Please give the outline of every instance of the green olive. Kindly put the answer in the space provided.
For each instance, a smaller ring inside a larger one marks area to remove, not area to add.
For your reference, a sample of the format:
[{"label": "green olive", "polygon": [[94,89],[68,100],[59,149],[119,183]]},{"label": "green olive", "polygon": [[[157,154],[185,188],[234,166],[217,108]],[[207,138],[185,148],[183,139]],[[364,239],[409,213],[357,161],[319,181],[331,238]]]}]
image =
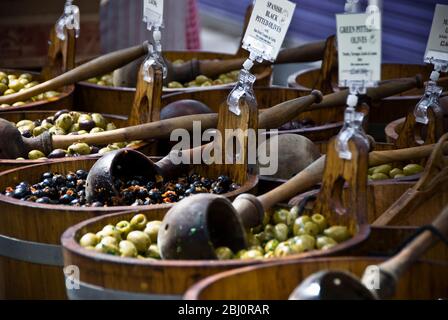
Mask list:
[{"label": "green olive", "polygon": [[183,85],[180,83],[176,81],[171,81],[173,82],[168,83],[168,88],[174,89],[183,88]]},{"label": "green olive", "polygon": [[344,241],[350,238],[350,234],[347,227],[345,226],[331,226],[331,227],[324,230],[323,234],[335,240],[335,241],[339,243]]},{"label": "green olive", "polygon": [[93,134],[97,133],[104,132],[104,129],[97,127],[93,128],[92,131],[91,129],[89,133]]},{"label": "green olive", "polygon": [[33,150],[28,153],[28,159],[33,160],[35,160],[45,157],[45,154],[38,150]]},{"label": "green olive", "polygon": [[9,81],[18,79],[17,75],[10,74],[6,77],[8,77]]},{"label": "green olive", "polygon": [[7,95],[13,94],[17,92],[12,89],[8,89],[2,94],[6,96]]},{"label": "green olive", "polygon": [[43,120],[40,126],[48,130],[49,129],[53,127],[54,125],[52,123],[45,119],[46,120]]},{"label": "green olive", "polygon": [[287,221],[288,226],[291,227],[291,231],[295,221],[296,221],[299,215],[299,210],[298,206],[293,206],[289,211],[289,213]]},{"label": "green olive", "polygon": [[291,248],[287,242],[280,242],[274,251],[275,258],[276,257],[283,257],[291,255],[294,253]]},{"label": "green olive", "polygon": [[144,230],[148,222],[147,217],[143,214],[137,214],[131,219],[130,223],[131,227],[135,230],[140,230],[140,231]]},{"label": "green olive", "polygon": [[115,226],[111,225],[106,225],[101,231],[97,233],[97,236],[101,239],[107,236],[115,237],[114,238],[118,240],[116,241],[120,241],[122,240],[120,232]]},{"label": "green olive", "polygon": [[207,87],[212,86],[212,82],[208,81],[207,81],[203,83],[199,86],[203,87]]},{"label": "green olive", "polygon": [[415,164],[407,164],[403,169],[403,174],[407,176],[413,175],[419,173],[423,171],[424,169],[421,165]]},{"label": "green olive", "polygon": [[292,250],[295,251],[298,247],[300,252],[298,253],[305,251],[309,251],[314,250],[316,243],[316,241],[314,237],[306,234],[306,235],[295,236],[289,240],[290,245]]},{"label": "green olive", "polygon": [[0,95],[4,95],[3,94],[7,89],[8,91],[8,86],[6,84],[0,83]]},{"label": "green olive", "polygon": [[400,178],[407,177],[403,174],[396,174],[394,177],[394,179],[399,179]]},{"label": "green olive", "polygon": [[74,154],[85,155],[89,155],[91,151],[91,150],[88,144],[84,143],[77,143],[68,147],[68,153],[73,155]]},{"label": "green olive", "polygon": [[176,59],[178,60],[175,60],[171,63],[174,65],[180,65],[184,63],[184,60],[180,59]]},{"label": "green olive", "polygon": [[22,89],[26,88],[25,87],[29,82],[29,80],[23,78],[20,78],[16,81],[19,81],[23,86],[23,88]]},{"label": "green olive", "polygon": [[389,175],[389,174],[392,169],[391,165],[387,164],[383,165],[377,166],[373,172],[373,174],[382,173],[382,174]]},{"label": "green olive", "polygon": [[34,122],[30,120],[22,120],[16,123],[16,125],[17,128],[24,126],[29,126],[34,125]]},{"label": "green olive", "polygon": [[242,254],[240,259],[259,259],[263,258],[263,253],[258,250],[249,250]]},{"label": "green olive", "polygon": [[11,106],[16,107],[22,106],[26,104],[25,102],[20,101],[18,102],[13,103],[13,105]]},{"label": "green olive", "polygon": [[106,119],[100,114],[98,113],[95,113],[91,114],[91,117],[94,122],[97,128],[98,127],[104,129],[106,129],[107,123]]},{"label": "green olive", "polygon": [[241,259],[241,257],[248,251],[244,249],[243,249],[239,251],[235,254],[235,259]]},{"label": "green olive", "polygon": [[127,221],[120,221],[120,222],[116,224],[116,228],[120,233],[122,238],[125,239],[126,239],[127,235],[132,231],[132,228],[129,222]]},{"label": "green olive", "polygon": [[10,80],[9,84],[9,88],[15,91],[16,92],[17,92],[21,89],[24,88],[24,84],[23,84],[18,80],[14,79],[16,80]]},{"label": "green olive", "polygon": [[98,80],[97,78],[89,78],[87,81],[87,82],[95,84],[99,81]]},{"label": "green olive", "polygon": [[11,106],[8,104],[1,104],[0,107],[2,109],[8,108]]},{"label": "green olive", "polygon": [[249,246],[258,246],[263,241],[259,241],[261,240],[260,237],[256,237],[258,236],[254,234],[249,232],[247,235],[247,241]]},{"label": "green olive", "polygon": [[139,253],[145,253],[151,243],[149,236],[145,233],[141,231],[135,230],[137,231],[131,231],[127,236],[127,240],[133,242],[137,249]]},{"label": "green olive", "polygon": [[266,259],[270,259],[275,258],[275,254],[274,251],[270,251],[266,253],[265,252],[264,258]]},{"label": "green olive", "polygon": [[118,240],[113,237],[109,236],[105,236],[107,237],[102,238],[100,242],[95,248],[99,250],[100,250],[100,252],[108,254],[117,255],[119,254],[119,250],[117,241]]},{"label": "green olive", "polygon": [[99,243],[100,239],[93,233],[88,233],[84,235],[83,235],[80,240],[80,245],[84,247],[88,247],[89,246],[94,247]]},{"label": "green olive", "polygon": [[98,152],[99,155],[102,155],[107,153],[113,151],[113,150],[107,147],[100,149]]},{"label": "green olive", "polygon": [[199,85],[201,85],[206,82],[209,81],[209,78],[203,75],[198,75],[195,79],[196,83]]},{"label": "green olive", "polygon": [[324,251],[327,250],[328,250],[335,246],[337,244],[328,244],[324,246],[320,249]]},{"label": "green olive", "polygon": [[225,83],[222,81],[223,80],[217,79],[213,81],[212,84],[213,85],[222,85]]},{"label": "green olive", "polygon": [[47,131],[51,134],[54,135],[66,135],[66,132],[64,131],[65,130],[59,127],[55,126],[53,127],[52,127]]},{"label": "green olive", "polygon": [[322,249],[324,246],[329,245],[336,245],[337,243],[334,239],[326,236],[318,236],[316,242],[316,246],[318,249]]},{"label": "green olive", "polygon": [[47,100],[53,99],[59,96],[60,94],[59,92],[53,91],[49,91],[44,93],[44,99],[49,99]]},{"label": "green olive", "polygon": [[123,257],[136,257],[138,254],[136,246],[132,242],[127,240],[122,240],[124,241],[120,241],[119,246],[120,255]]},{"label": "green olive", "polygon": [[124,142],[116,142],[118,143],[113,143],[112,146],[114,146],[118,149],[124,148],[126,147],[126,143]]},{"label": "green olive", "polygon": [[402,170],[398,168],[395,168],[391,170],[389,174],[391,178],[395,178],[396,175],[399,174],[403,175],[403,171]]},{"label": "green olive", "polygon": [[78,123],[74,123],[69,130],[69,133],[79,132],[80,131],[80,127]]},{"label": "green olive", "polygon": [[289,210],[283,209],[277,209],[279,210],[275,210],[275,211],[272,218],[274,223],[276,224],[281,223],[288,224]]},{"label": "green olive", "polygon": [[34,129],[34,124],[30,124],[32,125],[18,127],[19,132],[22,134],[26,132],[30,132],[32,133]]},{"label": "green olive", "polygon": [[276,247],[278,246],[280,242],[276,239],[271,239],[273,240],[268,241],[265,246],[264,248],[265,252],[274,251],[275,251]]},{"label": "green olive", "polygon": [[88,114],[81,114],[78,119],[78,123],[85,121],[92,121],[92,117]]},{"label": "green olive", "polygon": [[65,113],[61,115],[56,119],[55,124],[56,126],[61,128],[65,131],[68,131],[72,126],[74,122],[72,117],[70,114],[66,113]]},{"label": "green olive", "polygon": [[101,86],[105,86],[108,84],[104,81],[101,80],[97,82],[97,85]]},{"label": "green olive", "polygon": [[5,78],[7,78],[7,74],[5,72],[1,71],[0,72],[0,79]]},{"label": "green olive", "polygon": [[32,75],[28,73],[24,73],[20,75],[19,78],[20,79],[25,79],[29,81],[31,81],[33,77],[32,76]]},{"label": "green olive", "polygon": [[109,131],[117,129],[117,128],[114,123],[108,123],[106,127],[106,131]]},{"label": "green olive", "polygon": [[231,249],[227,247],[219,247],[215,249],[215,253],[219,261],[220,260],[228,260],[233,258],[233,253]]},{"label": "green olive", "polygon": [[86,130],[81,130],[77,132],[79,136],[80,135],[88,134],[88,132]]},{"label": "green olive", "polygon": [[275,228],[271,224],[267,224],[269,225],[266,225],[263,232],[264,236],[264,238],[262,242],[268,241],[275,238]]},{"label": "green olive", "polygon": [[157,243],[157,240],[160,227],[162,223],[163,222],[159,221],[155,220],[156,221],[151,221],[147,223],[145,228],[144,231],[150,237],[151,241],[151,243]]},{"label": "green olive", "polygon": [[327,221],[325,217],[323,215],[319,214],[313,214],[311,217],[312,222],[316,223],[318,225],[319,229],[319,233],[323,232],[323,230],[327,228]]},{"label": "green olive", "polygon": [[372,180],[382,180],[389,179],[389,176],[387,174],[381,173],[374,173],[371,177]]},{"label": "green olive", "polygon": [[160,251],[159,247],[155,244],[151,244],[148,249],[146,255],[146,257],[156,259],[161,259]]},{"label": "green olive", "polygon": [[23,87],[26,89],[28,89],[33,87],[39,84],[39,82],[35,81],[31,81],[33,82],[30,82]]},{"label": "green olive", "polygon": [[37,137],[38,136],[45,132],[46,130],[47,132],[47,129],[43,127],[39,126],[34,128],[32,134],[33,132],[33,136]]},{"label": "green olive", "polygon": [[281,242],[287,240],[288,236],[288,232],[289,230],[287,225],[283,223],[279,223],[275,225],[274,230],[274,235],[277,240]]},{"label": "green olive", "polygon": [[69,115],[72,117],[73,121],[74,124],[78,122],[79,118],[81,115],[81,113],[75,111],[71,111],[70,113],[69,111]]}]

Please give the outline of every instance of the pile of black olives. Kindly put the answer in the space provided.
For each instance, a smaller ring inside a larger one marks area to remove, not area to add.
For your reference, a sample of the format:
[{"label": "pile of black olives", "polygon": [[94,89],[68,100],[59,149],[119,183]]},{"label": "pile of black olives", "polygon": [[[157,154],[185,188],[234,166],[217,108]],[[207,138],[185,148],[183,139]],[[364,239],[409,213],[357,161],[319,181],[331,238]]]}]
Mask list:
[{"label": "pile of black olives", "polygon": [[46,204],[53,204],[88,207],[118,206],[116,205],[135,206],[169,203],[173,203],[181,200],[193,194],[206,193],[222,194],[233,191],[239,188],[228,176],[221,176],[214,180],[195,174],[182,176],[174,180],[166,181],[153,181],[141,176],[132,177],[127,179],[116,179],[114,182],[116,189],[119,190],[119,196],[111,198],[101,202],[100,201],[89,203],[86,200],[85,186],[88,172],[84,170],[79,170],[65,175],[57,173],[47,172],[42,175],[40,182],[32,185],[27,182],[22,182],[15,186],[6,188],[4,195],[25,201]]},{"label": "pile of black olives", "polygon": [[286,123],[279,128],[280,131],[293,130],[308,128],[315,127],[316,125],[316,123],[311,119],[305,119],[301,120],[294,120],[287,123]]}]

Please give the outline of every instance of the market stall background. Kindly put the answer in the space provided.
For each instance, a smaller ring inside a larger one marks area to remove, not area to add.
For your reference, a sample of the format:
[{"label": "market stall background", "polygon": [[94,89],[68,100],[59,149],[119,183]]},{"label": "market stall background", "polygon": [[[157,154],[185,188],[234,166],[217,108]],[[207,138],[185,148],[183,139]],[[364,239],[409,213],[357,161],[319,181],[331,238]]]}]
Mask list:
[{"label": "market stall background", "polygon": [[[448,3],[446,0],[383,0],[383,62],[422,63],[428,37],[434,12],[435,4],[440,3]],[[293,42],[303,42],[322,39],[335,32],[335,12],[342,12],[345,0],[291,0],[298,4],[288,34],[288,41]],[[246,8],[252,0],[228,0],[224,1],[208,0],[198,0],[203,22],[207,25],[211,25],[214,20],[216,24],[226,23],[239,25],[240,30]]]}]

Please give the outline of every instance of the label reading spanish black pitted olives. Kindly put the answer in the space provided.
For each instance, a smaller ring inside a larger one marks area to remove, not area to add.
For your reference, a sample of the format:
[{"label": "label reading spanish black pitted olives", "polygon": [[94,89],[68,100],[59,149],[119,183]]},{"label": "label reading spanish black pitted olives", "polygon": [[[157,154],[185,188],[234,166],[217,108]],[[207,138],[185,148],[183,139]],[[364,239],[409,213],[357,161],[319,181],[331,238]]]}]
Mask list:
[{"label": "label reading spanish black pitted olives", "polygon": [[282,0],[257,0],[254,7],[246,33],[244,38],[242,47],[250,52],[254,51],[265,60],[274,61],[278,54],[292,19],[296,5],[290,1]]},{"label": "label reading spanish black pitted olives", "polygon": [[429,38],[425,55],[425,62],[429,63],[435,59],[437,60],[448,61],[448,5],[437,4],[435,11],[431,30]]},{"label": "label reading spanish black pitted olives", "polygon": [[184,306],[179,307],[178,314],[181,315],[198,316],[202,316],[206,318],[212,318],[217,315],[224,316],[236,317],[245,316],[251,316],[270,315],[270,309],[269,305],[263,304],[224,304],[221,306],[202,306],[185,304]]}]

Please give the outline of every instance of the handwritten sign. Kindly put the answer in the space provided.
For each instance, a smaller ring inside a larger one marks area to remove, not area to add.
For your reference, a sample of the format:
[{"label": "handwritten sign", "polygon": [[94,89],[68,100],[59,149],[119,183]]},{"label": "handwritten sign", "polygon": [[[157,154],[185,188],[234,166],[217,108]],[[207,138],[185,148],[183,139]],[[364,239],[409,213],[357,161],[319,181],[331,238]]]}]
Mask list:
[{"label": "handwritten sign", "polygon": [[246,33],[244,38],[242,47],[246,50],[255,52],[265,60],[274,62],[280,50],[293,16],[296,5],[290,1],[284,0],[257,0],[254,7]]},{"label": "handwritten sign", "polygon": [[149,28],[150,27],[161,26],[163,25],[163,13],[164,1],[162,0],[143,0],[143,7],[144,5],[143,14],[143,21],[147,23]]},{"label": "handwritten sign", "polygon": [[430,34],[425,55],[425,62],[430,63],[433,59],[445,61],[448,61],[448,5],[437,4],[436,7],[432,25]]},{"label": "handwritten sign", "polygon": [[[365,87],[371,87],[376,85],[376,82],[380,81],[381,77],[381,23],[372,23],[372,15],[367,13],[359,14],[336,14],[337,26],[338,53],[339,63],[339,85],[342,87],[347,87],[350,81],[364,81]],[[381,19],[377,13],[376,19]]]}]

